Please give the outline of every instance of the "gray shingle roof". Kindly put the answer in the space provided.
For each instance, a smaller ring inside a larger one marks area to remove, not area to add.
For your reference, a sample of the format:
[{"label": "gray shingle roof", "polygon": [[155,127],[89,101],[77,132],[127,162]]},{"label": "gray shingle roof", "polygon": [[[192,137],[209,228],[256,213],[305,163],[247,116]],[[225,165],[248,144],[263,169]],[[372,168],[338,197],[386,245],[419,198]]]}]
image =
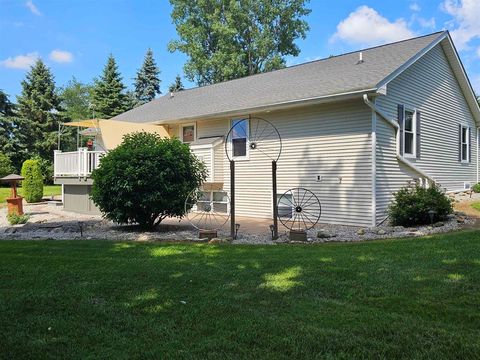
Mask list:
[{"label": "gray shingle roof", "polygon": [[[114,117],[113,120],[119,120],[143,123],[148,122],[160,122],[199,117],[206,117],[221,113],[245,110],[292,101],[324,97],[332,95],[376,88],[380,82],[433,42],[438,39],[441,33],[437,32],[429,35],[319,60],[278,70],[206,86],[186,90],[176,93],[172,97],[168,94],[141,106]],[[363,53],[363,63],[358,64],[360,51]]]}]

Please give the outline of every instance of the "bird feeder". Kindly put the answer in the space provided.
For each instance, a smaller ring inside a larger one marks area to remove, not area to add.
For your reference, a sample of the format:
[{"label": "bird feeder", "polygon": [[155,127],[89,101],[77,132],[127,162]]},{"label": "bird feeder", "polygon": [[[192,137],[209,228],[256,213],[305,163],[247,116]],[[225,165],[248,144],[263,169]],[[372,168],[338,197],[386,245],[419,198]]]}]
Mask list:
[{"label": "bird feeder", "polygon": [[0,181],[6,183],[10,183],[11,189],[11,197],[6,199],[8,206],[8,215],[12,214],[23,215],[23,203],[22,205],[23,198],[17,194],[17,188],[19,181],[24,180],[24,177],[15,174],[11,174],[7,176],[0,179]]}]

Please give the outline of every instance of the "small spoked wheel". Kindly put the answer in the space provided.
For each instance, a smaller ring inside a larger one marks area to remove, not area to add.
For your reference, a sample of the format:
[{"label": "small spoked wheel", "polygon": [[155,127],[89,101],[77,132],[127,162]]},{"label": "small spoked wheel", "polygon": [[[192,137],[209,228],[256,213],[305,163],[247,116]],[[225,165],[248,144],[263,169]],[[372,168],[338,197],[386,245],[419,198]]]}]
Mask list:
[{"label": "small spoked wheel", "polygon": [[291,230],[308,230],[314,228],[320,219],[321,213],[321,205],[317,196],[310,190],[303,188],[292,188],[282,194],[278,201],[278,217],[281,223],[287,228]]},{"label": "small spoked wheel", "polygon": [[225,191],[218,190],[214,191],[210,191],[201,189],[196,189],[190,193],[185,202],[185,208],[186,216],[191,225],[200,230],[219,230],[226,224],[230,216],[230,199]]}]

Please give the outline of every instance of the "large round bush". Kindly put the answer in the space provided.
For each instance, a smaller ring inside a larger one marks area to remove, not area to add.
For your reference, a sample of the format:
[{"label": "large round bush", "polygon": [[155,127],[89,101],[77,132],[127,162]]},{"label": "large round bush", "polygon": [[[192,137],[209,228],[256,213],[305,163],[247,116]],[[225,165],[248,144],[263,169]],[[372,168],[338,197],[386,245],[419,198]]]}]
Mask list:
[{"label": "large round bush", "polygon": [[43,177],[39,161],[30,159],[32,160],[27,160],[23,163],[21,171],[21,175],[25,178],[22,182],[22,194],[28,203],[33,203],[41,201],[43,197]]},{"label": "large round bush", "polygon": [[206,169],[203,163],[192,154],[188,146],[177,139],[162,138],[156,134],[142,132],[125,136],[122,144],[102,158],[100,167],[92,173],[93,183],[91,197],[94,202],[108,219],[121,224],[136,223],[146,228],[151,228],[157,225],[166,217],[183,217],[185,213],[184,203],[186,198],[191,191],[199,187],[207,177]]},{"label": "large round bush", "polygon": [[389,208],[389,214],[391,221],[394,225],[411,226],[426,224],[431,222],[429,211],[433,211],[433,221],[443,220],[449,214],[453,212],[452,202],[445,194],[438,185],[432,185],[427,188],[417,185],[403,187],[394,194],[394,199]]}]

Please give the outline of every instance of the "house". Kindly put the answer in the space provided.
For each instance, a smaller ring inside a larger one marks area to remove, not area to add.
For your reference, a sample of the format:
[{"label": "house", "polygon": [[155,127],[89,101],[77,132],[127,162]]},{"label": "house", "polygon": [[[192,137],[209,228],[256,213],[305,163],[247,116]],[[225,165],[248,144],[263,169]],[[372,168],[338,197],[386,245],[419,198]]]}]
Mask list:
[{"label": "house", "polygon": [[[438,32],[429,35],[332,57],[265,73],[167,95],[115,117],[114,121],[160,126],[170,135],[190,144],[192,151],[204,160],[209,170],[209,182],[221,183],[225,192],[230,190],[229,165],[224,151],[225,136],[236,120],[257,117],[268,120],[278,129],[282,139],[282,152],[278,164],[278,195],[293,187],[304,187],[315,193],[323,205],[321,222],[365,226],[374,226],[384,220],[393,193],[414,178],[426,183],[437,182],[449,192],[461,191],[478,182],[478,127],[480,123],[480,110],[470,83],[448,32]],[[236,215],[272,218],[271,172],[269,160],[248,148],[250,130],[246,127],[244,156],[236,157]],[[56,183],[65,183],[65,177],[56,177]]]}]

